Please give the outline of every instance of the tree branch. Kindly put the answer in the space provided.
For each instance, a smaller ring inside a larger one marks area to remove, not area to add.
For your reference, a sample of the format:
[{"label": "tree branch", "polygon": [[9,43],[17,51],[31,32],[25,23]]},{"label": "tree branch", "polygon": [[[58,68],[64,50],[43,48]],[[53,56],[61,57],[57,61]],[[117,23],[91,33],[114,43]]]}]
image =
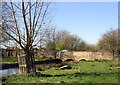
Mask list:
[{"label": "tree branch", "polygon": [[19,36],[19,42],[21,43],[20,35],[18,27],[16,18],[14,10],[12,3],[13,2],[10,2],[12,10],[12,16],[13,16],[16,28],[16,31]]},{"label": "tree branch", "polygon": [[35,39],[38,34],[39,31],[41,27],[45,17],[47,11],[49,6],[49,4],[47,4],[47,6],[42,17],[42,19],[39,27],[36,32],[35,36],[34,36],[33,41],[33,43]]},{"label": "tree branch", "polygon": [[7,32],[5,33],[8,35],[19,44],[22,49],[24,49],[24,48],[21,43],[22,42],[20,42],[13,36]]},{"label": "tree branch", "polygon": [[24,1],[22,1],[22,12],[24,23],[26,31],[27,43],[29,42],[29,31],[27,25],[25,14],[24,5]]}]

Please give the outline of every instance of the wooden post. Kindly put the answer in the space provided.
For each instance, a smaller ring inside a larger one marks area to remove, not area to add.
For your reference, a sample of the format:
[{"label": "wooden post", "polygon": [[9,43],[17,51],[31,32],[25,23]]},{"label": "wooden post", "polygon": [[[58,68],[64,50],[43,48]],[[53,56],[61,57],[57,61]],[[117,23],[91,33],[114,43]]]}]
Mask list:
[{"label": "wooden post", "polygon": [[58,51],[58,56],[59,60],[61,57],[60,53],[62,52]]},{"label": "wooden post", "polygon": [[26,73],[27,71],[26,66],[25,55],[22,55],[18,56],[19,69],[19,73]]}]

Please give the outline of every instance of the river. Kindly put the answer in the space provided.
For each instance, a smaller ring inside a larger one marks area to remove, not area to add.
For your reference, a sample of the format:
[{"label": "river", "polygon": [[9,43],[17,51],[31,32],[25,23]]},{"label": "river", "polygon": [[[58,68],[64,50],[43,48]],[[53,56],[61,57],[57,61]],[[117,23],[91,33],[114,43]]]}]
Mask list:
[{"label": "river", "polygon": [[5,76],[12,75],[18,73],[19,73],[19,69],[17,68],[10,68],[8,69],[0,70],[0,76]]}]

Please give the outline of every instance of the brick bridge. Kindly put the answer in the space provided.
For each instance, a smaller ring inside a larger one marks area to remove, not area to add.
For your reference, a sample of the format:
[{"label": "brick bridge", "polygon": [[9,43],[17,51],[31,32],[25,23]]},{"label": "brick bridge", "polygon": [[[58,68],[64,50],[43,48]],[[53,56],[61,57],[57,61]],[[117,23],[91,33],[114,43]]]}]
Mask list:
[{"label": "brick bridge", "polygon": [[109,60],[113,59],[113,57],[110,53],[96,52],[83,52],[77,51],[79,52],[74,51],[72,52],[62,52],[58,53],[60,54],[59,58],[63,61],[70,60],[71,59],[75,61],[79,61],[83,59],[88,60],[100,59],[104,59]]},{"label": "brick bridge", "polygon": [[[74,51],[68,52],[70,51],[58,51],[60,52],[56,51],[42,51],[36,50],[34,51],[35,55],[33,56],[38,57],[42,57],[55,58],[63,60],[61,61],[71,60],[69,59],[76,61],[78,61],[82,59],[88,60],[101,59],[108,59],[106,60],[110,59],[109,60],[113,59],[113,56],[109,53],[104,52],[106,53],[103,52],[88,52]],[[9,52],[13,55],[10,55],[16,57],[16,51],[12,50],[14,51],[10,51],[2,50],[5,52],[1,52],[5,54],[4,55],[9,53]],[[18,52],[22,52],[19,54],[23,53],[22,50]]]}]

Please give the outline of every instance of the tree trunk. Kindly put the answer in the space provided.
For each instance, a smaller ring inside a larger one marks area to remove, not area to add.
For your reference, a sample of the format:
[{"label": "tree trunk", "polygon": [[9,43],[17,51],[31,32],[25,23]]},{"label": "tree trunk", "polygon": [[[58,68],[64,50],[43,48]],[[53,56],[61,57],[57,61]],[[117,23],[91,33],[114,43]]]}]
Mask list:
[{"label": "tree trunk", "polygon": [[24,55],[19,56],[18,59],[19,65],[19,69],[20,73],[35,73],[36,72],[36,68],[34,62],[34,52],[30,50],[24,50]]},{"label": "tree trunk", "polygon": [[57,57],[57,52],[55,50],[53,51],[54,59],[58,58]]},{"label": "tree trunk", "polygon": [[114,50],[112,50],[113,59],[115,59]]},{"label": "tree trunk", "polygon": [[36,71],[36,69],[34,63],[34,52],[30,50],[26,50],[25,53],[26,66],[26,73],[35,73]]}]

